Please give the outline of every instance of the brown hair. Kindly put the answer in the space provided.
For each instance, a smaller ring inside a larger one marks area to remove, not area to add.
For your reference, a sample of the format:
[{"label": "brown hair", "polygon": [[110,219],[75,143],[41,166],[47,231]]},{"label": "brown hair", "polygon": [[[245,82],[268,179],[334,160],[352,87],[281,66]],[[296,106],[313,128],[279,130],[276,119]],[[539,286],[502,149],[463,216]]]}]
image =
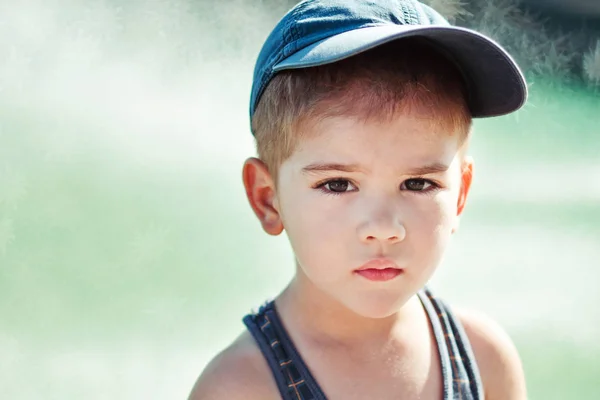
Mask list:
[{"label": "brown hair", "polygon": [[389,121],[399,112],[410,112],[417,109],[435,113],[435,126],[445,129],[452,134],[456,132],[467,138],[471,127],[471,116],[467,104],[467,92],[460,73],[453,63],[423,38],[410,38],[395,41],[338,62],[315,67],[280,72],[269,83],[258,104],[252,120],[252,129],[256,139],[258,156],[267,165],[276,182],[277,169],[292,153],[296,145],[306,131],[307,124],[332,116],[352,116],[362,121]]}]

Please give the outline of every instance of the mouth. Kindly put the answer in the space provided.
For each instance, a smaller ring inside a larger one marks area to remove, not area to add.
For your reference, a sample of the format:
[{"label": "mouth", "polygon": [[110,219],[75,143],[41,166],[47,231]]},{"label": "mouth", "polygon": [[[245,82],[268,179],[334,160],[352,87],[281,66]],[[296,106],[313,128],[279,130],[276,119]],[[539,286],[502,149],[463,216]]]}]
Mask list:
[{"label": "mouth", "polygon": [[366,263],[354,271],[354,273],[362,277],[371,281],[379,281],[379,282],[392,280],[403,273],[403,269],[399,268],[395,262],[387,258],[377,258]]}]

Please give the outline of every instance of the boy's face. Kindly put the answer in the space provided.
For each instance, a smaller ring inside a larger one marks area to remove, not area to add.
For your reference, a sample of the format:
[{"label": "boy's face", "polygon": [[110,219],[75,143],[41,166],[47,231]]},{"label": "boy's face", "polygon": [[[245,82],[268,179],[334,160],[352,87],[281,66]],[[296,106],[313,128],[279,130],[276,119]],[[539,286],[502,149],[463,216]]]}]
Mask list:
[{"label": "boy's face", "polygon": [[[460,134],[444,131],[422,116],[400,114],[390,122],[360,122],[350,117],[332,117],[314,125],[289,158],[280,167],[277,191],[267,175],[266,169],[245,165],[244,177],[250,201],[268,233],[277,234],[282,228],[286,230],[298,263],[298,282],[316,289],[361,315],[371,317],[385,317],[397,310],[429,280],[439,263],[452,233],[456,229],[471,181],[472,162],[460,154],[463,139]],[[373,274],[356,272],[366,263],[377,259],[395,263],[399,270],[391,270],[387,280],[373,280]]]}]

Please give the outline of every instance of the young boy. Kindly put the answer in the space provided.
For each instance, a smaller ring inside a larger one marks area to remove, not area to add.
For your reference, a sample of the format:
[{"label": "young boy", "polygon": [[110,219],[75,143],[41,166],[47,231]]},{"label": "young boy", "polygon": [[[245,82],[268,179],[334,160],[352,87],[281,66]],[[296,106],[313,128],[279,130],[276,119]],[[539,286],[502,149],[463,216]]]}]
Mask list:
[{"label": "young boy", "polygon": [[250,204],[267,234],[279,235],[285,228],[296,258],[296,275],[275,299],[244,319],[248,330],[209,364],[190,394],[190,399],[206,400],[221,399],[482,399],[526,399],[523,371],[516,350],[507,335],[492,321],[476,314],[453,311],[425,287],[435,271],[464,208],[471,183],[473,163],[466,153],[472,118],[502,115],[520,109],[527,96],[526,84],[515,62],[493,41],[475,32],[451,26],[432,9],[413,0],[306,0],[286,14],[267,39],[256,63],[250,108],[252,131],[256,138],[259,157],[246,160],[242,176]]}]

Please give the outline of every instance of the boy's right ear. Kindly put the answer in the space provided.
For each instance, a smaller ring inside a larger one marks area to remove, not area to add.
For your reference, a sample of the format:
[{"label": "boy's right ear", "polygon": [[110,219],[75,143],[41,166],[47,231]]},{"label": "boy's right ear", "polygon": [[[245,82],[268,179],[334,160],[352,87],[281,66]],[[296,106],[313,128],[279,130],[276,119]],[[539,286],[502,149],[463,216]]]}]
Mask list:
[{"label": "boy's right ear", "polygon": [[246,160],[243,167],[243,180],[247,197],[252,208],[259,220],[265,232],[271,235],[279,235],[283,230],[283,226],[277,204],[277,195],[274,181],[266,165],[259,159],[253,157]]}]

